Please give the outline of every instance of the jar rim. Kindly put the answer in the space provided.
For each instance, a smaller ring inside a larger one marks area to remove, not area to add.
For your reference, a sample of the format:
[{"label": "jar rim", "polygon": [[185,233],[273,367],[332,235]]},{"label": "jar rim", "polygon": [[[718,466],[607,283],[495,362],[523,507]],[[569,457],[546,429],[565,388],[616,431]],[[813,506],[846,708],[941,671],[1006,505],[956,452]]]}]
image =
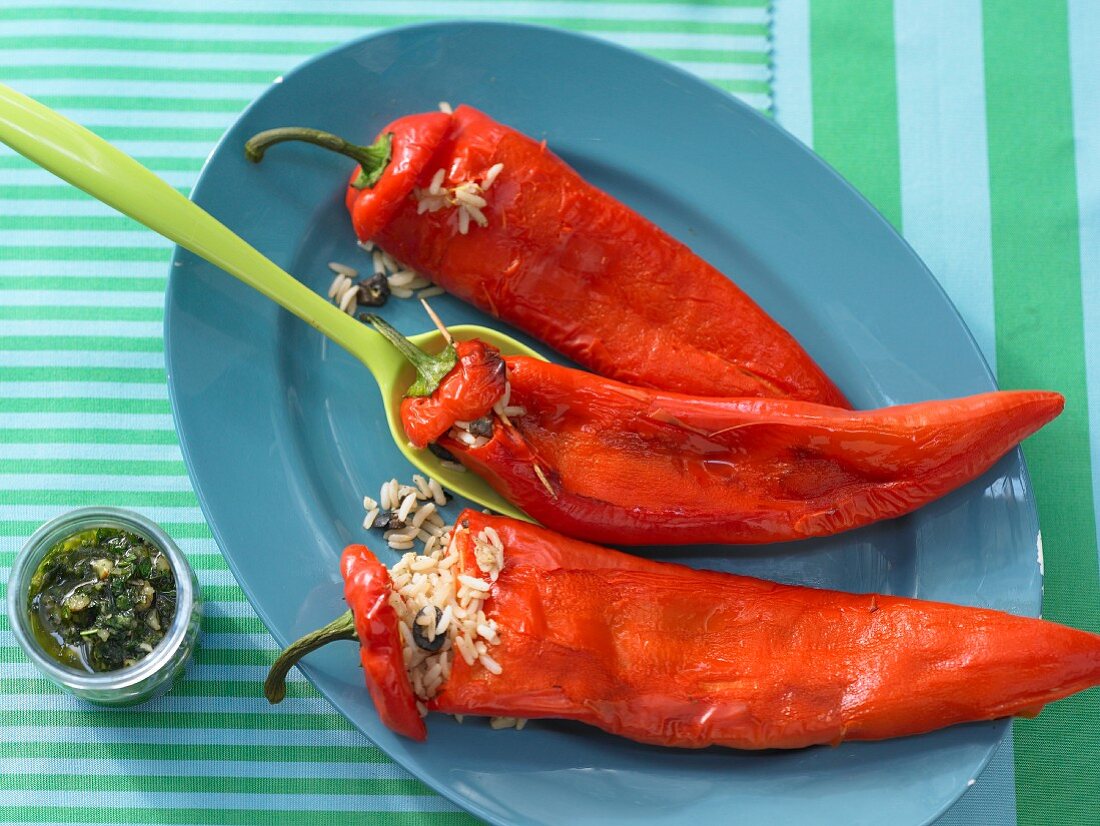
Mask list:
[{"label": "jar rim", "polygon": [[[140,513],[114,507],[86,507],[64,513],[43,524],[25,543],[13,561],[7,589],[8,617],[16,640],[30,660],[45,676],[70,689],[107,691],[128,689],[174,664],[174,656],[186,639],[193,612],[201,600],[195,589],[191,566],[179,547],[160,526]],[[129,530],[157,546],[169,560],[176,581],[177,603],[172,622],[162,640],[143,658],[132,665],[111,671],[90,673],[62,665],[45,652],[30,628],[28,604],[30,581],[45,554],[60,541],[75,533],[94,527],[105,527]]]}]

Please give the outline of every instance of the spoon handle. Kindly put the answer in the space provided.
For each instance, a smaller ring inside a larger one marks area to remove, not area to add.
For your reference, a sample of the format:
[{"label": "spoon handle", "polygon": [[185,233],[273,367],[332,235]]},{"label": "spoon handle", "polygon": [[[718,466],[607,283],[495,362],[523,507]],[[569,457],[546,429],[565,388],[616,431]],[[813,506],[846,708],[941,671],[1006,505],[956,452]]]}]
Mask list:
[{"label": "spoon handle", "polygon": [[57,176],[180,245],[251,286],[315,328],[361,360],[381,384],[393,380],[400,358],[380,335],[344,313],[282,270],[225,226],[142,165],[95,134],[36,101],[0,84],[0,141]]}]

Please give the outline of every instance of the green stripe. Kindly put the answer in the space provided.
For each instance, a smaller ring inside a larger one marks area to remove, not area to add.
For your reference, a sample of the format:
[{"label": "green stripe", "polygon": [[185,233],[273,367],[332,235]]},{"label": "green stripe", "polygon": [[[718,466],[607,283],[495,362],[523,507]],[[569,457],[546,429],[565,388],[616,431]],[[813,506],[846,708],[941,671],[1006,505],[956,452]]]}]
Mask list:
[{"label": "green stripe", "polygon": [[[0,290],[40,290],[59,289],[101,292],[163,292],[167,285],[167,277],[141,277],[79,276],[54,276],[37,273],[33,275],[19,276],[0,276]],[[0,349],[3,349],[4,337],[0,337]]]},{"label": "green stripe", "polygon": [[166,372],[160,368],[96,367],[69,367],[52,366],[48,367],[0,367],[0,381],[43,382],[107,382],[130,383],[163,384],[166,380]]},{"label": "green stripe", "polygon": [[[208,633],[266,633],[266,629],[256,617],[206,617],[202,626]],[[229,568],[220,553],[194,553],[188,555],[189,562],[195,570],[218,571],[225,571]],[[10,566],[13,562],[17,551],[0,552],[0,566]],[[9,628],[6,615],[0,614],[0,629]]]},{"label": "green stripe", "polygon": [[127,217],[112,215],[0,215],[0,229],[15,230],[114,231],[149,231],[144,226]]},{"label": "green stripe", "polygon": [[92,306],[68,305],[20,305],[10,306],[0,304],[0,320],[24,320],[101,321],[160,322],[163,318],[163,310],[159,307]]},{"label": "green stripe", "polygon": [[44,104],[54,108],[69,108],[94,110],[208,112],[238,113],[252,101],[247,98],[169,97],[70,95],[46,95],[35,98]]},{"label": "green stripe", "polygon": [[79,80],[116,80],[158,82],[193,82],[217,84],[266,84],[272,81],[273,72],[265,70],[250,70],[226,68],[185,68],[140,66],[89,66],[65,64],[58,65],[0,66],[0,78],[5,81],[66,79]]},{"label": "green stripe", "polygon": [[35,824],[46,823],[60,823],[105,824],[123,822],[134,824],[154,824],[158,826],[171,826],[175,824],[202,824],[206,826],[251,826],[276,822],[282,826],[357,826],[362,823],[383,826],[422,826],[429,819],[433,826],[476,826],[481,822],[466,813],[445,811],[431,813],[400,811],[296,811],[280,811],[276,816],[271,813],[249,809],[191,808],[142,808],[127,806],[115,808],[15,806],[0,806],[0,822]]},{"label": "green stripe", "polygon": [[37,443],[44,444],[51,443],[143,445],[147,444],[168,445],[178,444],[175,430],[110,428],[0,428],[0,443],[16,444]]},{"label": "green stripe", "polygon": [[[259,713],[237,712],[134,711],[118,709],[111,713],[111,726],[121,729],[133,728],[234,729],[276,731],[353,730],[351,724],[337,712],[320,713],[266,712]],[[44,734],[50,727],[77,727],[95,729],[104,725],[103,712],[98,710],[80,710],[74,707],[51,710],[48,715],[36,715],[35,724],[43,728]],[[26,725],[26,712],[0,710],[0,727]]]},{"label": "green stripe", "polygon": [[63,351],[138,352],[163,352],[163,339],[159,337],[128,337],[70,336],[0,336],[0,351]]},{"label": "green stripe", "polygon": [[215,745],[180,743],[47,742],[0,743],[0,758],[106,760],[157,760],[220,761],[269,763],[298,762],[325,763],[369,763],[388,762],[388,758],[378,749],[364,740],[364,746],[307,746],[288,744],[275,746],[255,745]]},{"label": "green stripe", "polygon": [[727,79],[713,79],[709,82],[731,93],[769,94],[770,90],[770,83],[765,80]]},{"label": "green stripe", "polygon": [[166,507],[198,507],[197,499],[191,491],[122,491],[98,490],[0,490],[0,504],[9,505],[47,505],[73,507],[100,505],[123,507],[143,506]]},{"label": "green stripe", "polygon": [[[1100,587],[1093,502],[1080,278],[1078,221],[1066,6],[1059,0],[1037,5],[991,0],[985,4],[984,42],[998,374],[1007,388],[1040,387],[1058,390],[1067,397],[1063,415],[1026,443],[1024,449],[1034,478],[1045,482],[1035,487],[1046,550],[1043,613],[1045,618],[1100,632]],[[1091,795],[1081,793],[1100,784],[1100,742],[1093,724],[1100,719],[1100,695],[1093,690],[1049,706],[1036,721],[1016,721],[1014,728],[1017,809],[1021,826],[1051,823],[1052,812],[1063,823],[1095,822],[1096,812]]]},{"label": "green stripe", "polygon": [[109,413],[132,414],[170,414],[170,406],[167,400],[156,399],[68,398],[42,397],[44,398],[0,398],[0,413]]},{"label": "green stripe", "polygon": [[244,777],[230,775],[137,776],[114,774],[96,781],[83,774],[21,774],[17,776],[0,775],[0,791],[87,791],[103,787],[111,792],[241,794],[321,794],[337,796],[346,795],[407,795],[418,796],[435,794],[431,789],[418,780],[401,778],[325,778],[295,777],[292,782],[280,777]]},{"label": "green stripe", "polygon": [[[178,53],[214,53],[310,55],[341,45],[340,39],[304,40],[239,40],[196,38],[165,38],[74,35],[45,35],[47,36],[0,37],[0,49],[8,50],[41,49],[99,49],[115,51],[154,51]],[[547,25],[572,31],[617,33],[634,32],[721,34],[766,37],[768,33],[767,24],[712,22],[707,21],[644,19],[639,20],[572,17],[518,16],[508,18],[514,22]],[[371,15],[363,28],[376,28],[426,22],[438,19],[427,15]],[[170,22],[160,16],[162,12],[156,12],[160,22]]]},{"label": "green stripe", "polygon": [[847,0],[815,0],[811,5],[811,40],[814,149],[851,183],[897,228],[901,228],[900,160],[892,0],[872,3],[852,3]]}]

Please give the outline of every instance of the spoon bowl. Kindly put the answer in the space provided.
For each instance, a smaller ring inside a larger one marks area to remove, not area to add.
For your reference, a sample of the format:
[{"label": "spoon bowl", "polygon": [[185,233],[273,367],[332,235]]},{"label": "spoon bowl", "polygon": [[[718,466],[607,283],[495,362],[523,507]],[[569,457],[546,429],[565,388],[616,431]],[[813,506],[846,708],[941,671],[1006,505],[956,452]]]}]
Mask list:
[{"label": "spoon bowl", "polygon": [[[36,101],[0,84],[0,141],[57,176],[248,284],[325,335],[361,361],[379,384],[389,428],[397,447],[414,467],[440,481],[453,492],[501,514],[530,520],[477,476],[445,468],[431,452],[410,447],[399,418],[401,398],[413,379],[413,371],[401,355],[380,335],[307,288],[210,215],[142,165],[90,131]],[[478,337],[507,354],[540,355],[514,339],[485,327],[464,325],[450,331],[461,338]],[[430,351],[442,347],[442,334],[434,331],[411,337],[414,344]]]}]

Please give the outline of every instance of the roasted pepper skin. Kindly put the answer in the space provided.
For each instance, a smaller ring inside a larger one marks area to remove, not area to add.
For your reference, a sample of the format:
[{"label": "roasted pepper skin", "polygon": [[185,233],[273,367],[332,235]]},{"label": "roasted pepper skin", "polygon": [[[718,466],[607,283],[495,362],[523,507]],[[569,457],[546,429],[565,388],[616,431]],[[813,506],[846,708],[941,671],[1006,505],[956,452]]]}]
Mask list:
[{"label": "roasted pepper skin", "polygon": [[[591,370],[629,383],[700,395],[781,396],[847,407],[845,398],[796,340],[725,276],[648,220],[587,182],[544,145],[465,105],[449,116],[435,113],[403,117],[381,130],[394,134],[395,153],[406,150],[372,189],[349,186],[345,199],[358,237],[376,243],[453,294],[522,329]],[[480,181],[497,162],[505,167],[486,195],[488,227],[472,226],[465,236],[458,233],[455,209],[419,214],[413,188],[426,188],[437,169],[446,169],[445,187],[469,180]]]},{"label": "roasted pepper skin", "polygon": [[360,640],[361,661],[369,692],[382,721],[388,728],[414,740],[424,740],[427,735],[426,727],[419,713],[405,667],[397,616],[389,601],[393,586],[388,571],[367,548],[361,545],[349,545],[341,556],[341,569],[345,584],[345,598],[354,616],[356,631]]},{"label": "roasted pepper skin", "polygon": [[401,405],[401,416],[408,439],[415,447],[422,448],[444,435],[456,421],[472,421],[487,415],[504,393],[506,380],[505,364],[497,350],[476,339],[456,342],[457,363],[430,396],[413,396],[404,398]]},{"label": "roasted pepper skin", "polygon": [[825,536],[908,513],[977,477],[1014,446],[1059,414],[1065,401],[1057,392],[1007,391],[865,411],[851,411],[787,399],[703,398],[633,387],[581,371],[521,356],[506,357],[512,404],[524,407],[526,414],[511,417],[511,427],[495,421],[492,440],[475,449],[445,435],[438,442],[507,499],[546,526],[572,537],[616,544],[764,543]]},{"label": "roasted pepper skin", "polygon": [[1048,622],[985,609],[890,596],[819,590],[652,561],[570,539],[529,523],[467,510],[458,517],[456,537],[468,572],[472,572],[472,536],[491,525],[505,544],[505,565],[485,604],[486,615],[498,624],[500,642],[490,650],[503,672],[497,676],[458,657],[440,693],[427,704],[431,710],[452,714],[576,720],[642,743],[685,748],[720,746],[742,749],[795,748],[853,740],[875,740],[922,733],[959,723],[1034,714],[1045,704],[1100,683],[1100,636]]}]

